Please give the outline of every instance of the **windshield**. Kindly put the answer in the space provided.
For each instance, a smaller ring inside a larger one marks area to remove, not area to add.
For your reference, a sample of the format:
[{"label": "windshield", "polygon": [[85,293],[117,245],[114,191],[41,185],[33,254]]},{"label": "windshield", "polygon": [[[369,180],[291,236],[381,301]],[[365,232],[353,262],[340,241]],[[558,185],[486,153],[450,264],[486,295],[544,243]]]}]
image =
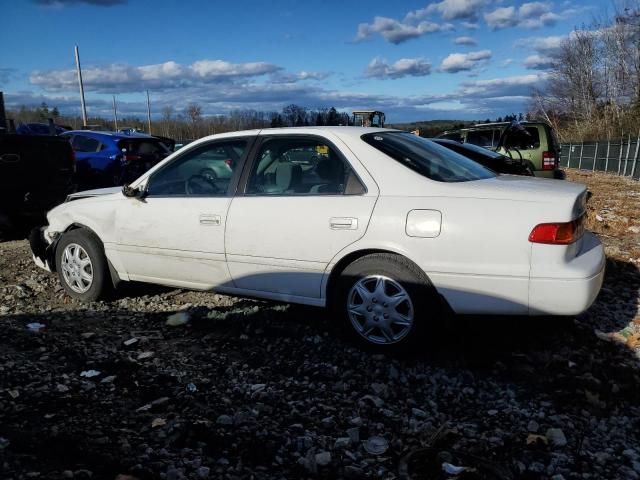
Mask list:
[{"label": "windshield", "polygon": [[496,176],[493,172],[466,157],[461,155],[424,138],[405,132],[379,132],[362,135],[362,140],[409,168],[432,180],[443,182],[460,182],[492,178]]}]

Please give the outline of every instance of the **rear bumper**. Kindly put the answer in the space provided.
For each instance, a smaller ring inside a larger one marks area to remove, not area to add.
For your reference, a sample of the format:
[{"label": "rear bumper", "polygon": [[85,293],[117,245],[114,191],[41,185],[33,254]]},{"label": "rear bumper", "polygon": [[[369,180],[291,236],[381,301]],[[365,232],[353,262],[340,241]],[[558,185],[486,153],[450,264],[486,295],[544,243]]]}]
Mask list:
[{"label": "rear bumper", "polygon": [[599,292],[603,282],[605,267],[605,256],[602,244],[594,234],[586,231],[581,252],[567,264],[567,271],[572,273],[570,278],[531,278],[529,286],[529,315],[576,315],[588,309],[595,300]]}]

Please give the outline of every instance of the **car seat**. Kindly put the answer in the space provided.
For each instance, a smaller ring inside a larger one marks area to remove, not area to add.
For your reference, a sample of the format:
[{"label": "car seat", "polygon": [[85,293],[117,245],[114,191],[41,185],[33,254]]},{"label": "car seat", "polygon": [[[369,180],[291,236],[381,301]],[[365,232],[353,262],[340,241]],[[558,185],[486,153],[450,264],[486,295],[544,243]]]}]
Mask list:
[{"label": "car seat", "polygon": [[274,194],[297,193],[301,182],[302,170],[300,166],[288,162],[278,163],[275,172],[275,185],[269,185],[264,188],[264,193]]},{"label": "car seat", "polygon": [[316,167],[316,174],[325,182],[320,184],[315,185],[311,188],[309,193],[339,193],[342,187],[344,178],[344,164],[340,159],[330,154],[330,156],[321,160]]}]

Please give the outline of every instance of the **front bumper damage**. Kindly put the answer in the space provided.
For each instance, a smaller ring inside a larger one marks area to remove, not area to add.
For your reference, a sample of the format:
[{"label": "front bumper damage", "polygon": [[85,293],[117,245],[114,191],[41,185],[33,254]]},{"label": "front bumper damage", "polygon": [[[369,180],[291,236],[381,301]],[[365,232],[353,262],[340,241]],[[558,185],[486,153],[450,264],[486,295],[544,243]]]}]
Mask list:
[{"label": "front bumper damage", "polygon": [[55,272],[55,250],[59,236],[57,235],[47,235],[47,226],[43,226],[32,229],[29,236],[29,242],[33,259],[37,266],[49,272]]}]

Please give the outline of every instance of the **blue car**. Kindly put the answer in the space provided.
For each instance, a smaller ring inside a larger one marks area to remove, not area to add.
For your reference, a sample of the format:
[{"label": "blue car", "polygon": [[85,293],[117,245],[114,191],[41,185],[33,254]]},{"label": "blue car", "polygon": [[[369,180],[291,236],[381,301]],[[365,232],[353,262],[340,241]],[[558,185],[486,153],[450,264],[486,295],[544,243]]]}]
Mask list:
[{"label": "blue car", "polygon": [[145,134],[76,130],[65,132],[60,135],[69,139],[76,156],[76,181],[79,190],[116,186],[122,185],[131,182],[171,153],[165,144],[157,138]]},{"label": "blue car", "polygon": [[[29,135],[46,136],[51,135],[51,131],[49,125],[46,123],[21,123],[16,129],[17,134],[25,135]],[[54,125],[55,135],[61,134],[70,129],[59,125]]]}]

